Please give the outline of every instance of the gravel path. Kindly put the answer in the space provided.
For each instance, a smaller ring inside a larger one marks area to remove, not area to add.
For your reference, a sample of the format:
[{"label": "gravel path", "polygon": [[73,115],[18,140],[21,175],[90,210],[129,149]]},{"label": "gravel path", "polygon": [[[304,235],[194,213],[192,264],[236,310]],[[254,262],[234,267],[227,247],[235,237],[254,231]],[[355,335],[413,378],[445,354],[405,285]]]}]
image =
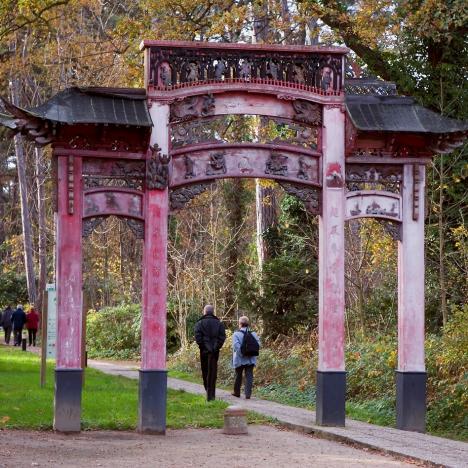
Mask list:
[{"label": "gravel path", "polygon": [[142,435],[131,432],[99,431],[85,432],[75,435],[66,435],[49,432],[11,431],[0,431],[0,468],[42,467],[147,467],[181,468],[190,467],[268,468],[285,467],[292,468],[319,467],[344,467],[348,468],[373,467],[414,467],[414,465],[398,461],[386,456],[355,448],[343,444],[268,426],[249,426],[249,435],[237,436],[229,436],[222,434],[220,430],[203,429],[169,430],[165,437]]}]

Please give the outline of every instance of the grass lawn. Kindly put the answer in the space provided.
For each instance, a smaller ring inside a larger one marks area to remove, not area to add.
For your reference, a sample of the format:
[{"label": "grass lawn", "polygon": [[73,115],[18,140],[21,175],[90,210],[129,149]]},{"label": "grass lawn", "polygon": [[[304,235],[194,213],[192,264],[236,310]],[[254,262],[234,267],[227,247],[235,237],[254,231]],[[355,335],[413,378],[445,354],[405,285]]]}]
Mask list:
[{"label": "grass lawn", "polygon": [[[46,387],[41,388],[39,382],[40,358],[34,354],[10,347],[0,346],[0,428],[43,429],[52,429],[53,419],[54,362],[48,362]],[[112,429],[131,430],[136,428],[138,391],[138,382],[124,377],[109,376],[99,371],[87,368],[82,403],[82,429]],[[170,428],[201,427],[222,427],[224,410],[228,404],[222,401],[206,402],[204,397],[180,391],[168,390],[167,425]],[[249,418],[249,422],[270,422],[267,418],[252,414]]]}]

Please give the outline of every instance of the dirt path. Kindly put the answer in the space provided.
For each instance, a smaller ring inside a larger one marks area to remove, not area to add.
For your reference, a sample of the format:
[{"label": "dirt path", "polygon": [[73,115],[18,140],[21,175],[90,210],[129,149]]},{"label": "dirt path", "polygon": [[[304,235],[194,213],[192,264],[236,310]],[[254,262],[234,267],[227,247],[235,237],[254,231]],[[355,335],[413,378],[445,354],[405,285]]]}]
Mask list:
[{"label": "dirt path", "polygon": [[364,450],[298,433],[267,426],[251,426],[249,436],[226,436],[219,430],[193,429],[168,431],[165,437],[142,435],[130,432],[100,431],[83,433],[76,435],[66,435],[49,432],[25,431],[0,431],[0,467],[54,467],[58,466],[75,467],[155,467],[174,468],[197,467],[229,468],[324,467],[415,467],[410,464]]}]

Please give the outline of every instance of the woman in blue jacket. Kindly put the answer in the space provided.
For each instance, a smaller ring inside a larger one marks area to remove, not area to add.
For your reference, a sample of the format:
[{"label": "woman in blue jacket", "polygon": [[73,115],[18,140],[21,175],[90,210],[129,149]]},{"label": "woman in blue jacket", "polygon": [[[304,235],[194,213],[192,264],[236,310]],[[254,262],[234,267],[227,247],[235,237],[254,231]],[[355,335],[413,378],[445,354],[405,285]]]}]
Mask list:
[{"label": "woman in blue jacket", "polygon": [[[241,348],[245,333],[247,332],[249,325],[249,319],[245,316],[239,317],[239,329],[233,335],[232,347],[233,349],[233,366],[236,372],[235,379],[233,396],[240,398],[240,393],[242,382],[242,375],[245,371],[245,398],[250,400],[253,384],[253,369],[257,362],[257,356],[244,356],[241,351]],[[252,334],[260,345],[260,341],[256,333],[252,331]]]}]

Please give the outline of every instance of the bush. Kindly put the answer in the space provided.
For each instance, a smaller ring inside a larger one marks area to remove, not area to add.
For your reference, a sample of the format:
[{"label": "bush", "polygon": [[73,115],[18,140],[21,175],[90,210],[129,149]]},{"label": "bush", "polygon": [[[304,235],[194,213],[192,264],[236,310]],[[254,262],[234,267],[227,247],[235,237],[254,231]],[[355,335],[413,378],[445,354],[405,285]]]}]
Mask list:
[{"label": "bush", "polygon": [[135,359],[139,357],[140,349],[140,332],[141,310],[140,306],[136,304],[120,305],[120,306],[104,308],[98,311],[90,310],[87,315],[87,346],[89,357],[96,358]]}]

